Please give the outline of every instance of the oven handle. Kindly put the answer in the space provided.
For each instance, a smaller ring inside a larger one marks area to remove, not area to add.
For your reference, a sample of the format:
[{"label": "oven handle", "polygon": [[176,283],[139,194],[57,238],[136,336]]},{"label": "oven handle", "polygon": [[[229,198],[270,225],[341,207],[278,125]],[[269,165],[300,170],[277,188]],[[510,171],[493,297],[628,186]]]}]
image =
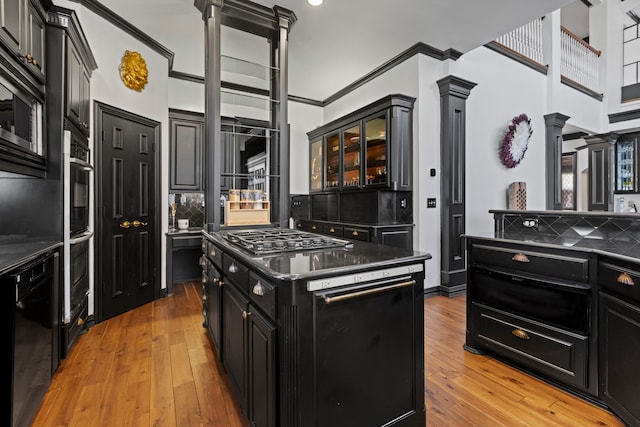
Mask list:
[{"label": "oven handle", "polygon": [[371,288],[366,290],[354,292],[333,297],[327,296],[326,295],[322,297],[325,303],[329,304],[342,301],[360,297],[370,295],[395,289],[405,287],[412,286],[416,284],[416,280],[410,280],[408,281],[399,283],[391,285],[380,287]]},{"label": "oven handle", "polygon": [[76,244],[78,244],[86,241],[93,237],[94,233],[93,231],[89,231],[84,233],[79,237],[70,239],[69,242],[71,245]]},{"label": "oven handle", "polygon": [[85,171],[92,171],[94,167],[90,164],[80,159],[72,157],[70,157],[69,161],[71,165],[76,165],[80,167]]}]

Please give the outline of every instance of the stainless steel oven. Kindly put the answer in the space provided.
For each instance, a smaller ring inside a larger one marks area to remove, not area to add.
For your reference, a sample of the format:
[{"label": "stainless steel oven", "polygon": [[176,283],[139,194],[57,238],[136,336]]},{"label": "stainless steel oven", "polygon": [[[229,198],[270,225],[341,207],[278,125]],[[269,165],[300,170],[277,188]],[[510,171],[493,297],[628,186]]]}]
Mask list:
[{"label": "stainless steel oven", "polygon": [[90,163],[90,152],[84,137],[67,130],[64,139],[65,176],[64,193],[64,279],[62,301],[64,305],[62,312],[62,332],[61,353],[62,357],[66,357],[80,334],[87,330],[86,320],[89,314],[88,301],[90,290],[90,247],[93,235],[90,218],[90,192],[93,167]]},{"label": "stainless steel oven", "polygon": [[82,140],[67,130],[68,137],[64,139],[69,141],[69,157],[68,164],[69,168],[68,181],[69,198],[68,203],[70,225],[69,232],[72,235],[79,234],[85,232],[89,227],[90,179],[93,168],[89,162],[89,148]]}]

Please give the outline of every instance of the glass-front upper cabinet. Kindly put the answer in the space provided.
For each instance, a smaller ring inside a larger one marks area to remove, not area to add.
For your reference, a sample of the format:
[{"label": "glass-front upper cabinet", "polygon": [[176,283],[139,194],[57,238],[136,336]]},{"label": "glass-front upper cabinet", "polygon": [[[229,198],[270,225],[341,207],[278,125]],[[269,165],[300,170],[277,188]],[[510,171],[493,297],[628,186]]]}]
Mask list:
[{"label": "glass-front upper cabinet", "polygon": [[340,154],[340,138],[338,132],[327,136],[325,146],[326,160],[325,189],[339,188],[340,182],[340,167],[341,163]]},{"label": "glass-front upper cabinet", "polygon": [[365,156],[366,185],[370,185],[387,184],[387,156],[388,152],[387,147],[387,115],[385,111],[378,115],[364,121],[364,125],[366,140]]},{"label": "glass-front upper cabinet", "polygon": [[344,188],[355,187],[360,187],[361,183],[361,135],[360,122],[357,124],[346,129],[342,132],[343,138],[343,159],[342,168],[343,172],[342,177],[343,181],[342,186]]},{"label": "glass-front upper cabinet", "polygon": [[320,139],[313,141],[310,148],[311,152],[310,160],[310,187],[311,191],[323,190],[324,176],[323,174],[324,168],[323,142],[321,137]]},{"label": "glass-front upper cabinet", "polygon": [[637,152],[637,148],[636,137],[630,138],[622,138],[616,142],[616,169],[615,173],[616,179],[616,183],[615,192],[637,192],[637,164],[636,160]]}]

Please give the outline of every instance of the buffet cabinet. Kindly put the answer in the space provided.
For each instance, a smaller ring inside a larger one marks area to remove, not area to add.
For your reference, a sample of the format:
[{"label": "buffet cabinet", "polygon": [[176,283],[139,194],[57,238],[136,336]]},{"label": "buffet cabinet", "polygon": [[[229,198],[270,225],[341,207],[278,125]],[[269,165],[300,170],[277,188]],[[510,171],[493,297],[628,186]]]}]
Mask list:
[{"label": "buffet cabinet", "polygon": [[310,143],[310,192],[356,191],[375,188],[409,192],[412,188],[412,117],[415,98],[402,95],[389,95],[350,114],[330,122],[307,133]]},{"label": "buffet cabinet", "polygon": [[597,395],[596,334],[592,329],[595,300],[593,296],[590,269],[594,263],[589,254],[572,251],[568,252],[547,249],[539,250],[524,245],[510,244],[498,244],[493,242],[468,240],[467,298],[467,335],[465,348],[476,353],[491,352],[523,368],[562,384],[592,395]]}]

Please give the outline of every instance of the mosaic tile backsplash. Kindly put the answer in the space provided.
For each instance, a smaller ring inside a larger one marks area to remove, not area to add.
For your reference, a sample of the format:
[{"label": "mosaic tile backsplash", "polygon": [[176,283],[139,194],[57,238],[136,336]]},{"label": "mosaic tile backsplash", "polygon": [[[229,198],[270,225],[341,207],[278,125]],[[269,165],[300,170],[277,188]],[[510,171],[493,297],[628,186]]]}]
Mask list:
[{"label": "mosaic tile backsplash", "polygon": [[169,228],[177,228],[177,223],[174,227],[172,220],[172,204],[175,203],[176,207],[175,219],[189,219],[189,227],[203,227],[204,221],[204,193],[169,193],[169,200],[168,212],[169,218]]},{"label": "mosaic tile backsplash", "polygon": [[[592,238],[635,243],[640,243],[640,215],[636,218],[632,215],[618,215],[605,212],[600,213],[586,212],[582,213],[578,212],[564,214],[556,211],[552,213],[530,212],[525,212],[519,213],[494,213],[495,230],[507,233],[519,234],[524,237],[538,235],[558,236],[568,238]],[[524,224],[527,220],[537,219],[537,227],[525,227]]]}]

